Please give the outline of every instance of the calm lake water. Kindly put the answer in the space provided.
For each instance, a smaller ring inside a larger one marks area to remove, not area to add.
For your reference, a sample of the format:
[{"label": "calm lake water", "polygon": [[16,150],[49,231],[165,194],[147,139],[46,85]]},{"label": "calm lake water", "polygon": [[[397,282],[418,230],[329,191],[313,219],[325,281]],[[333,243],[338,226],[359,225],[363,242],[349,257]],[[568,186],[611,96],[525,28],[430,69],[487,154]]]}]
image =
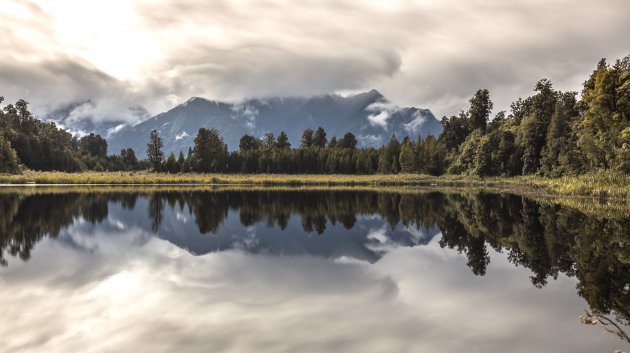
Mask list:
[{"label": "calm lake water", "polygon": [[[70,189],[5,188],[0,195],[0,352],[529,352],[630,352],[630,344],[614,334],[630,330],[630,216],[622,211],[580,210],[545,201],[541,203],[520,196],[483,193],[446,193],[419,191],[304,190],[164,189]],[[601,313],[605,324],[586,325],[578,319],[587,311]]]}]

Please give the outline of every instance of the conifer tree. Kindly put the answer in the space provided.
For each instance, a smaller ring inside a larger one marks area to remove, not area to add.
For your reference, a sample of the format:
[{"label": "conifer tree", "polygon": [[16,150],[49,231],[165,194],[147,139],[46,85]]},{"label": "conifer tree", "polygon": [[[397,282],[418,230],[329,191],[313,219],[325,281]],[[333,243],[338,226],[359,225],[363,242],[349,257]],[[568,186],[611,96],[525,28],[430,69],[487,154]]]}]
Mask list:
[{"label": "conifer tree", "polygon": [[152,130],[150,134],[150,139],[147,145],[147,155],[151,168],[155,171],[159,171],[161,166],[164,155],[162,151],[163,144],[161,139],[157,130]]}]

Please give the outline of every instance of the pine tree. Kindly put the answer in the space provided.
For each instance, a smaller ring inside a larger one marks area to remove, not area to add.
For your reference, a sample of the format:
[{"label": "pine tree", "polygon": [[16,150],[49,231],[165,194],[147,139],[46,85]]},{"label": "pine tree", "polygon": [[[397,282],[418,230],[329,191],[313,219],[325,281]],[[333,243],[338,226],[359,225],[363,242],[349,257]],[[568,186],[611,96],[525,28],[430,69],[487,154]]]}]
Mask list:
[{"label": "pine tree", "polygon": [[289,149],[291,148],[291,144],[289,143],[287,134],[283,131],[281,131],[279,135],[276,143],[276,147],[280,149]]},{"label": "pine tree", "polygon": [[356,138],[353,133],[349,132],[347,132],[339,142],[338,141],[337,147],[342,148],[355,149],[357,144],[357,142]]},{"label": "pine tree", "polygon": [[247,151],[257,149],[260,147],[260,141],[253,136],[246,134],[241,137],[240,141],[239,146],[240,151]]},{"label": "pine tree", "polygon": [[226,147],[217,129],[210,129],[200,128],[194,142],[193,157],[194,155],[194,166],[196,171],[205,172],[219,172],[225,170],[227,159],[227,152]]},{"label": "pine tree", "polygon": [[313,140],[313,146],[321,148],[325,148],[328,141],[326,137],[326,133],[324,129],[322,127],[318,127],[318,128],[315,133]]},{"label": "pine tree", "polygon": [[414,147],[412,142],[406,136],[401,147],[401,151],[399,157],[399,163],[401,167],[401,172],[406,173],[411,173],[416,171],[415,168]]},{"label": "pine tree", "polygon": [[163,144],[161,139],[157,130],[152,130],[150,134],[150,140],[147,146],[147,156],[152,169],[155,171],[160,171],[160,166],[161,166],[164,155],[162,151]]},{"label": "pine tree", "polygon": [[268,150],[269,150],[275,147],[276,145],[276,140],[273,133],[266,133],[263,138],[262,141],[263,147]]},{"label": "pine tree", "polygon": [[313,130],[309,128],[304,131],[302,136],[300,148],[309,148],[313,146]]},{"label": "pine tree", "polygon": [[332,149],[337,148],[338,143],[336,138],[334,135],[328,144],[327,147],[328,149]]},{"label": "pine tree", "polygon": [[165,170],[169,173],[177,173],[179,170],[176,158],[173,152],[171,152],[166,160],[164,167]]},{"label": "pine tree", "polygon": [[177,161],[177,166],[178,171],[183,172],[184,172],[187,170],[186,165],[186,160],[182,151],[180,151]]}]

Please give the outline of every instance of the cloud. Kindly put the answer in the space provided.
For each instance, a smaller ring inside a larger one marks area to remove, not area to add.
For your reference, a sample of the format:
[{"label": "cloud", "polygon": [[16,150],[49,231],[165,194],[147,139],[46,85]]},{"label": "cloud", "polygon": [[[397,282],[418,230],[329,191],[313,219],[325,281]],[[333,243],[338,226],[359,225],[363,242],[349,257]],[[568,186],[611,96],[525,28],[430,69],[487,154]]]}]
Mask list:
[{"label": "cloud", "polygon": [[250,106],[246,104],[237,104],[232,107],[233,114],[232,118],[236,120],[245,120],[245,126],[250,129],[254,129],[256,125],[256,119],[260,112],[254,107]]},{"label": "cloud", "polygon": [[189,134],[184,131],[182,131],[182,132],[176,135],[175,137],[175,141],[177,141],[185,138],[190,136]]},{"label": "cloud", "polygon": [[393,113],[400,109],[398,106],[389,102],[377,102],[373,103],[366,108],[367,111],[372,112],[367,118],[370,125],[380,127],[387,131],[388,120],[390,119],[392,113]]},{"label": "cloud", "polygon": [[[65,104],[91,99],[95,104],[94,111],[84,117],[97,121],[123,121],[133,124],[194,96],[234,101],[254,96],[305,95],[376,88],[397,105],[429,108],[438,116],[455,114],[466,107],[468,98],[479,88],[489,88],[497,110],[506,109],[515,98],[531,94],[538,78],[548,77],[562,90],[577,90],[602,56],[613,60],[627,55],[626,35],[630,30],[630,2],[623,0],[553,0],[544,2],[487,0],[401,1],[313,0],[293,1],[186,1],[170,2],[112,0],[96,4],[80,1],[9,0],[0,7],[0,47],[4,48],[0,61],[0,86],[7,102],[26,97],[38,113],[43,114]],[[381,114],[373,123],[383,127],[386,116]],[[143,107],[143,114],[131,107]]]},{"label": "cloud", "polygon": [[492,270],[484,277],[471,276],[464,255],[438,246],[435,241],[428,246],[395,249],[375,263],[293,256],[248,255],[239,251],[225,251],[197,257],[137,229],[120,230],[114,227],[108,232],[72,228],[60,238],[70,237],[86,251],[66,246],[62,241],[47,239],[37,245],[37,255],[28,263],[15,262],[3,271],[0,305],[4,325],[0,325],[0,350],[15,352],[62,351],[113,352],[127,349],[140,353],[180,350],[191,352],[320,352],[324,351],[363,352],[433,352],[437,346],[441,352],[518,352],[545,351],[549,346],[572,352],[613,351],[619,341],[594,329],[581,326],[576,320],[585,303],[575,295],[575,281],[562,276],[550,288],[538,289],[529,284],[529,270],[508,263],[505,254],[492,253]]},{"label": "cloud", "polygon": [[416,111],[413,116],[413,120],[408,123],[403,124],[403,128],[409,135],[414,136],[418,134],[422,126],[427,119],[428,117],[421,111]]},{"label": "cloud", "polygon": [[117,133],[128,125],[124,123],[117,125],[109,129],[107,129],[106,136],[109,137]]}]

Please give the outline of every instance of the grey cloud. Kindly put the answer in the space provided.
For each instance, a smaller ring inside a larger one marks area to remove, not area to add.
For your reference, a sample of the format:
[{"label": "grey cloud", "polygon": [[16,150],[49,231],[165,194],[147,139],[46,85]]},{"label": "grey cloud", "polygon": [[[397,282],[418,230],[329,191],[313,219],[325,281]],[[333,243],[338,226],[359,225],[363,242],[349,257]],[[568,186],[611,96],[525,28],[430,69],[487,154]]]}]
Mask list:
[{"label": "grey cloud", "polygon": [[[137,0],[128,5],[135,21],[128,23],[134,38],[121,37],[116,55],[139,67],[132,77],[121,78],[92,62],[84,54],[99,49],[99,41],[68,44],[57,35],[56,15],[45,2],[11,3],[23,10],[17,15],[0,11],[0,27],[5,34],[0,39],[4,52],[0,62],[0,83],[8,100],[25,97],[43,110],[82,99],[92,99],[98,108],[97,119],[136,122],[147,116],[128,108],[135,105],[145,107],[151,116],[193,96],[235,101],[254,96],[291,95],[308,95],[334,91],[376,88],[397,105],[426,107],[433,110],[436,116],[455,114],[466,107],[468,98],[479,88],[489,88],[497,110],[506,109],[516,97],[529,95],[537,79],[548,77],[562,90],[576,90],[601,57],[613,60],[628,54],[627,35],[630,31],[630,3],[624,0],[587,1],[551,0],[546,2],[485,0],[461,1],[394,1],[367,3],[355,0],[278,2],[269,0],[243,4],[230,1],[207,2],[190,0],[158,3]],[[129,52],[125,48],[146,44],[147,51]],[[97,35],[108,37],[106,29]]]},{"label": "grey cloud", "polygon": [[6,325],[0,325],[0,349],[15,352],[60,351],[114,352],[126,349],[138,352],[167,352],[176,349],[194,352],[216,351],[237,352],[310,352],[333,351],[356,352],[412,352],[433,351],[437,347],[444,352],[517,352],[544,351],[551,347],[560,347],[573,352],[590,352],[594,348],[612,351],[616,340],[580,326],[576,319],[584,302],[576,296],[574,280],[561,276],[551,289],[541,290],[528,283],[529,270],[508,264],[505,254],[492,253],[492,269],[484,278],[471,275],[466,265],[467,258],[453,250],[442,249],[434,242],[426,246],[394,249],[375,264],[345,260],[330,260],[310,257],[249,255],[233,250],[196,257],[134,228],[127,230],[89,233],[89,229],[70,229],[73,241],[90,252],[64,246],[53,240],[42,241],[37,247],[38,254],[27,264],[16,262],[4,270],[0,305]]}]

